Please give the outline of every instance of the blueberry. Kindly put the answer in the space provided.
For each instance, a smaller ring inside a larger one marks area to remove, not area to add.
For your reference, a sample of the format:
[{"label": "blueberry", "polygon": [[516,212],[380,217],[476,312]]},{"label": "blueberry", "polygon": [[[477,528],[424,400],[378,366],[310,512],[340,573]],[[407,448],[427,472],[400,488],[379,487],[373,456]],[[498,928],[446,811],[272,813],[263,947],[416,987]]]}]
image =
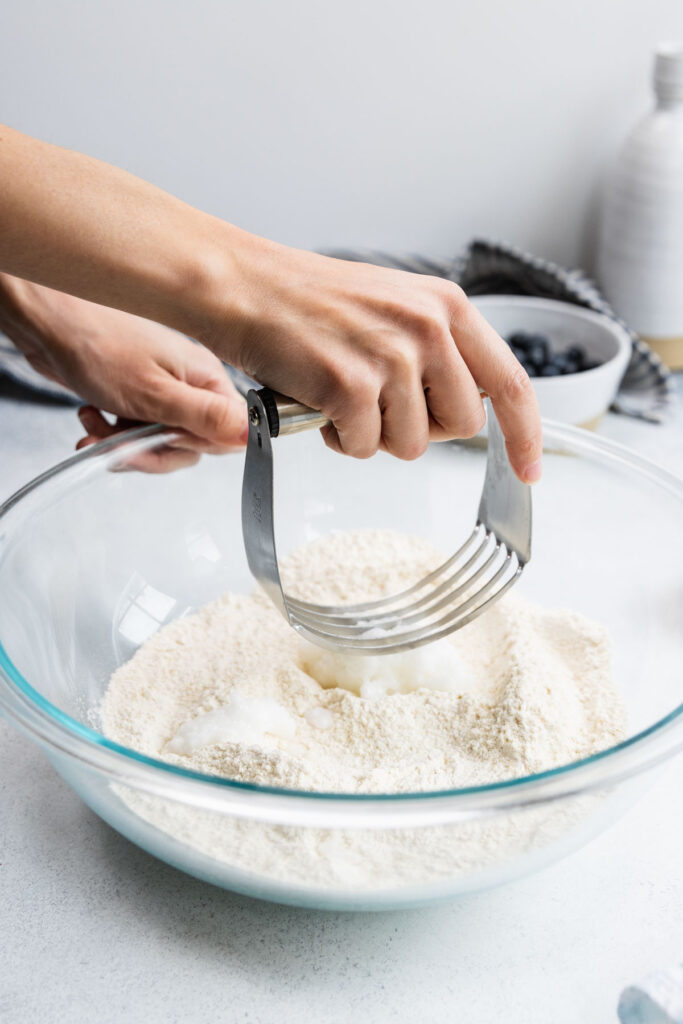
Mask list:
[{"label": "blueberry", "polygon": [[557,353],[553,359],[553,363],[560,374],[565,374],[572,372],[571,369],[572,363],[565,353]]},{"label": "blueberry", "polygon": [[569,350],[565,350],[554,354],[552,361],[561,373],[565,374],[570,373],[575,373],[579,371],[580,365],[576,358],[571,354]]},{"label": "blueberry", "polygon": [[526,335],[528,338],[531,344],[543,346],[546,350],[548,347],[548,339],[545,335],[538,333]]},{"label": "blueberry", "polygon": [[548,362],[548,343],[544,340],[539,340],[529,346],[527,358],[530,363],[539,369]]},{"label": "blueberry", "polygon": [[524,332],[515,332],[507,339],[512,348],[516,348],[522,351],[527,351],[529,346],[529,340],[531,336]]},{"label": "blueberry", "polygon": [[541,334],[523,331],[515,331],[506,339],[515,357],[531,377],[551,377],[578,373],[595,367],[600,364],[590,360],[586,349],[579,345],[568,346],[564,351],[556,352],[551,351],[548,338]]}]

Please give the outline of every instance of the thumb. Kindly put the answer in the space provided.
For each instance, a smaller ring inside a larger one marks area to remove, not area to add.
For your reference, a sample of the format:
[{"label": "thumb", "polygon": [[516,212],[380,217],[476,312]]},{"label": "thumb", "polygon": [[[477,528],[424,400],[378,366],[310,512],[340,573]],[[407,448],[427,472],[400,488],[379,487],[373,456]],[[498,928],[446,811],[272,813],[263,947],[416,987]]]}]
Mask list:
[{"label": "thumb", "polygon": [[176,379],[167,381],[164,397],[160,403],[160,414],[164,423],[169,426],[179,427],[201,438],[221,446],[243,446],[247,442],[248,428],[246,401],[233,389],[217,391],[204,387],[197,387]]}]

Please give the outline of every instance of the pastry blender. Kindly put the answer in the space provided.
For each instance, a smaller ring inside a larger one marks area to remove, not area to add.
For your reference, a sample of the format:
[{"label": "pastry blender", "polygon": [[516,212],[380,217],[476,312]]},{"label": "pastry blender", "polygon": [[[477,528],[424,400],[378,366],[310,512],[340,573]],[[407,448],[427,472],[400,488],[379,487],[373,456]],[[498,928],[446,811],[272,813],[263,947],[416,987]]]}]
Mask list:
[{"label": "pastry blender", "polygon": [[505,593],[518,579],[531,555],[531,489],[514,475],[507,456],[504,439],[490,402],[487,398],[488,448],[485,478],[474,530],[453,556],[417,583],[397,594],[352,605],[321,605],[304,601],[284,593],[279,572],[274,530],[273,469],[273,438],[325,425],[328,421],[322,414],[265,388],[248,392],[249,431],[242,491],[242,527],[248,563],[253,575],[293,628],[312,642],[325,647],[369,655],[394,653],[435,641],[466,625]]}]

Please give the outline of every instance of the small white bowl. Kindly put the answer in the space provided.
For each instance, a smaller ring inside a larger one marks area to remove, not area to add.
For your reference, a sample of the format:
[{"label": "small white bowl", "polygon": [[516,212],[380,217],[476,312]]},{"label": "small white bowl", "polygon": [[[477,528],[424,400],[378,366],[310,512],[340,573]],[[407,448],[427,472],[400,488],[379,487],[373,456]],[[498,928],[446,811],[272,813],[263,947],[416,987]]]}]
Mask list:
[{"label": "small white bowl", "polygon": [[592,361],[599,363],[594,369],[555,377],[532,378],[542,417],[593,429],[614,399],[631,355],[631,340],[626,330],[606,316],[568,303],[536,297],[500,295],[484,295],[472,298],[472,303],[501,336],[507,339],[517,331],[542,334],[547,338],[552,353],[562,351],[575,344],[584,348]]}]

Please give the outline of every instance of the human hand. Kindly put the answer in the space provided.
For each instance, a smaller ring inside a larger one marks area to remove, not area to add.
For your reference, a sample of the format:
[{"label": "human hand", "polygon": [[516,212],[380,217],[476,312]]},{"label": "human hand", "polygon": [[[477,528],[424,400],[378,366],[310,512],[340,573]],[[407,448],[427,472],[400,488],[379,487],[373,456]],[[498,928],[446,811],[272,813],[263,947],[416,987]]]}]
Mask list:
[{"label": "human hand", "polygon": [[430,440],[471,437],[483,427],[485,416],[479,389],[489,394],[506,440],[508,454],[514,471],[525,482],[534,483],[541,475],[542,438],[538,406],[529,378],[507,345],[477,311],[457,285],[441,279],[339,260],[291,249],[248,236],[237,255],[239,288],[230,292],[228,311],[217,301],[207,329],[199,337],[211,349],[258,380],[324,413],[333,423],[322,431],[328,447],[363,459],[381,448],[405,460],[421,456]]},{"label": "human hand", "polygon": [[[136,424],[158,421],[179,429],[179,438],[166,448],[145,455],[137,467],[153,472],[163,472],[195,463],[202,452],[219,453],[244,447],[247,430],[245,405],[215,355],[172,330],[135,316],[5,275],[0,275],[0,323],[8,335],[38,372],[72,389],[89,404],[78,412],[87,435],[76,444],[78,449]],[[98,409],[114,414],[118,418],[112,426]]]},{"label": "human hand", "polygon": [[[539,479],[542,442],[537,403],[528,377],[509,349],[454,284],[441,279],[336,260],[269,242],[195,209],[134,176],[89,157],[43,143],[4,126],[0,151],[0,266],[13,273],[180,330],[257,379],[322,412],[333,424],[322,431],[331,448],[365,458],[381,447],[404,459],[422,454],[428,440],[471,436],[483,425],[484,415],[478,387],[491,395],[514,471],[526,482]],[[102,346],[99,370],[110,364],[114,379],[89,374],[90,363],[97,366],[98,344],[92,346],[87,361],[63,337],[48,363],[96,405],[138,410],[132,415],[175,421],[197,436],[224,444],[234,442],[234,404],[218,394],[216,366],[188,359],[186,345],[128,321],[128,330],[146,335],[152,355],[141,364],[136,344],[121,361],[129,372],[121,374],[110,344]],[[187,376],[194,365],[200,378]]]},{"label": "human hand", "polygon": [[[519,477],[531,483],[540,476],[541,430],[536,398],[526,374],[507,346],[453,282],[333,259],[271,243],[200,211],[117,168],[3,127],[0,151],[0,266],[17,275],[170,326],[197,340],[259,380],[324,413],[334,424],[323,431],[329,446],[365,458],[381,447],[403,458],[417,457],[430,439],[472,436],[484,422],[478,387],[490,394],[505,437],[510,460]],[[185,429],[224,444],[234,440],[233,404],[216,397],[216,368],[188,358],[182,342],[154,346],[155,332],[145,326],[153,356],[144,362],[145,378],[137,382],[136,345],[123,362],[131,373],[114,375],[114,405],[142,407],[144,417],[193,421]],[[78,391],[86,387],[109,401],[111,388],[89,374],[73,345],[65,358],[47,361],[73,377]],[[199,368],[199,380],[186,377],[190,364]],[[104,346],[100,362],[107,364],[112,346]],[[89,359],[98,360],[95,345]]]},{"label": "human hand", "polygon": [[[153,474],[166,473],[194,465],[200,458],[202,451],[206,451],[202,443],[180,430],[173,440],[163,445],[159,444],[152,449],[130,456],[116,463],[116,470],[135,470]],[[143,421],[130,420],[120,417],[115,417],[114,422],[110,423],[101,411],[90,405],[84,405],[79,408],[78,417],[86,433],[76,444],[76,449],[80,450],[117,435],[127,430],[145,425]]]}]

